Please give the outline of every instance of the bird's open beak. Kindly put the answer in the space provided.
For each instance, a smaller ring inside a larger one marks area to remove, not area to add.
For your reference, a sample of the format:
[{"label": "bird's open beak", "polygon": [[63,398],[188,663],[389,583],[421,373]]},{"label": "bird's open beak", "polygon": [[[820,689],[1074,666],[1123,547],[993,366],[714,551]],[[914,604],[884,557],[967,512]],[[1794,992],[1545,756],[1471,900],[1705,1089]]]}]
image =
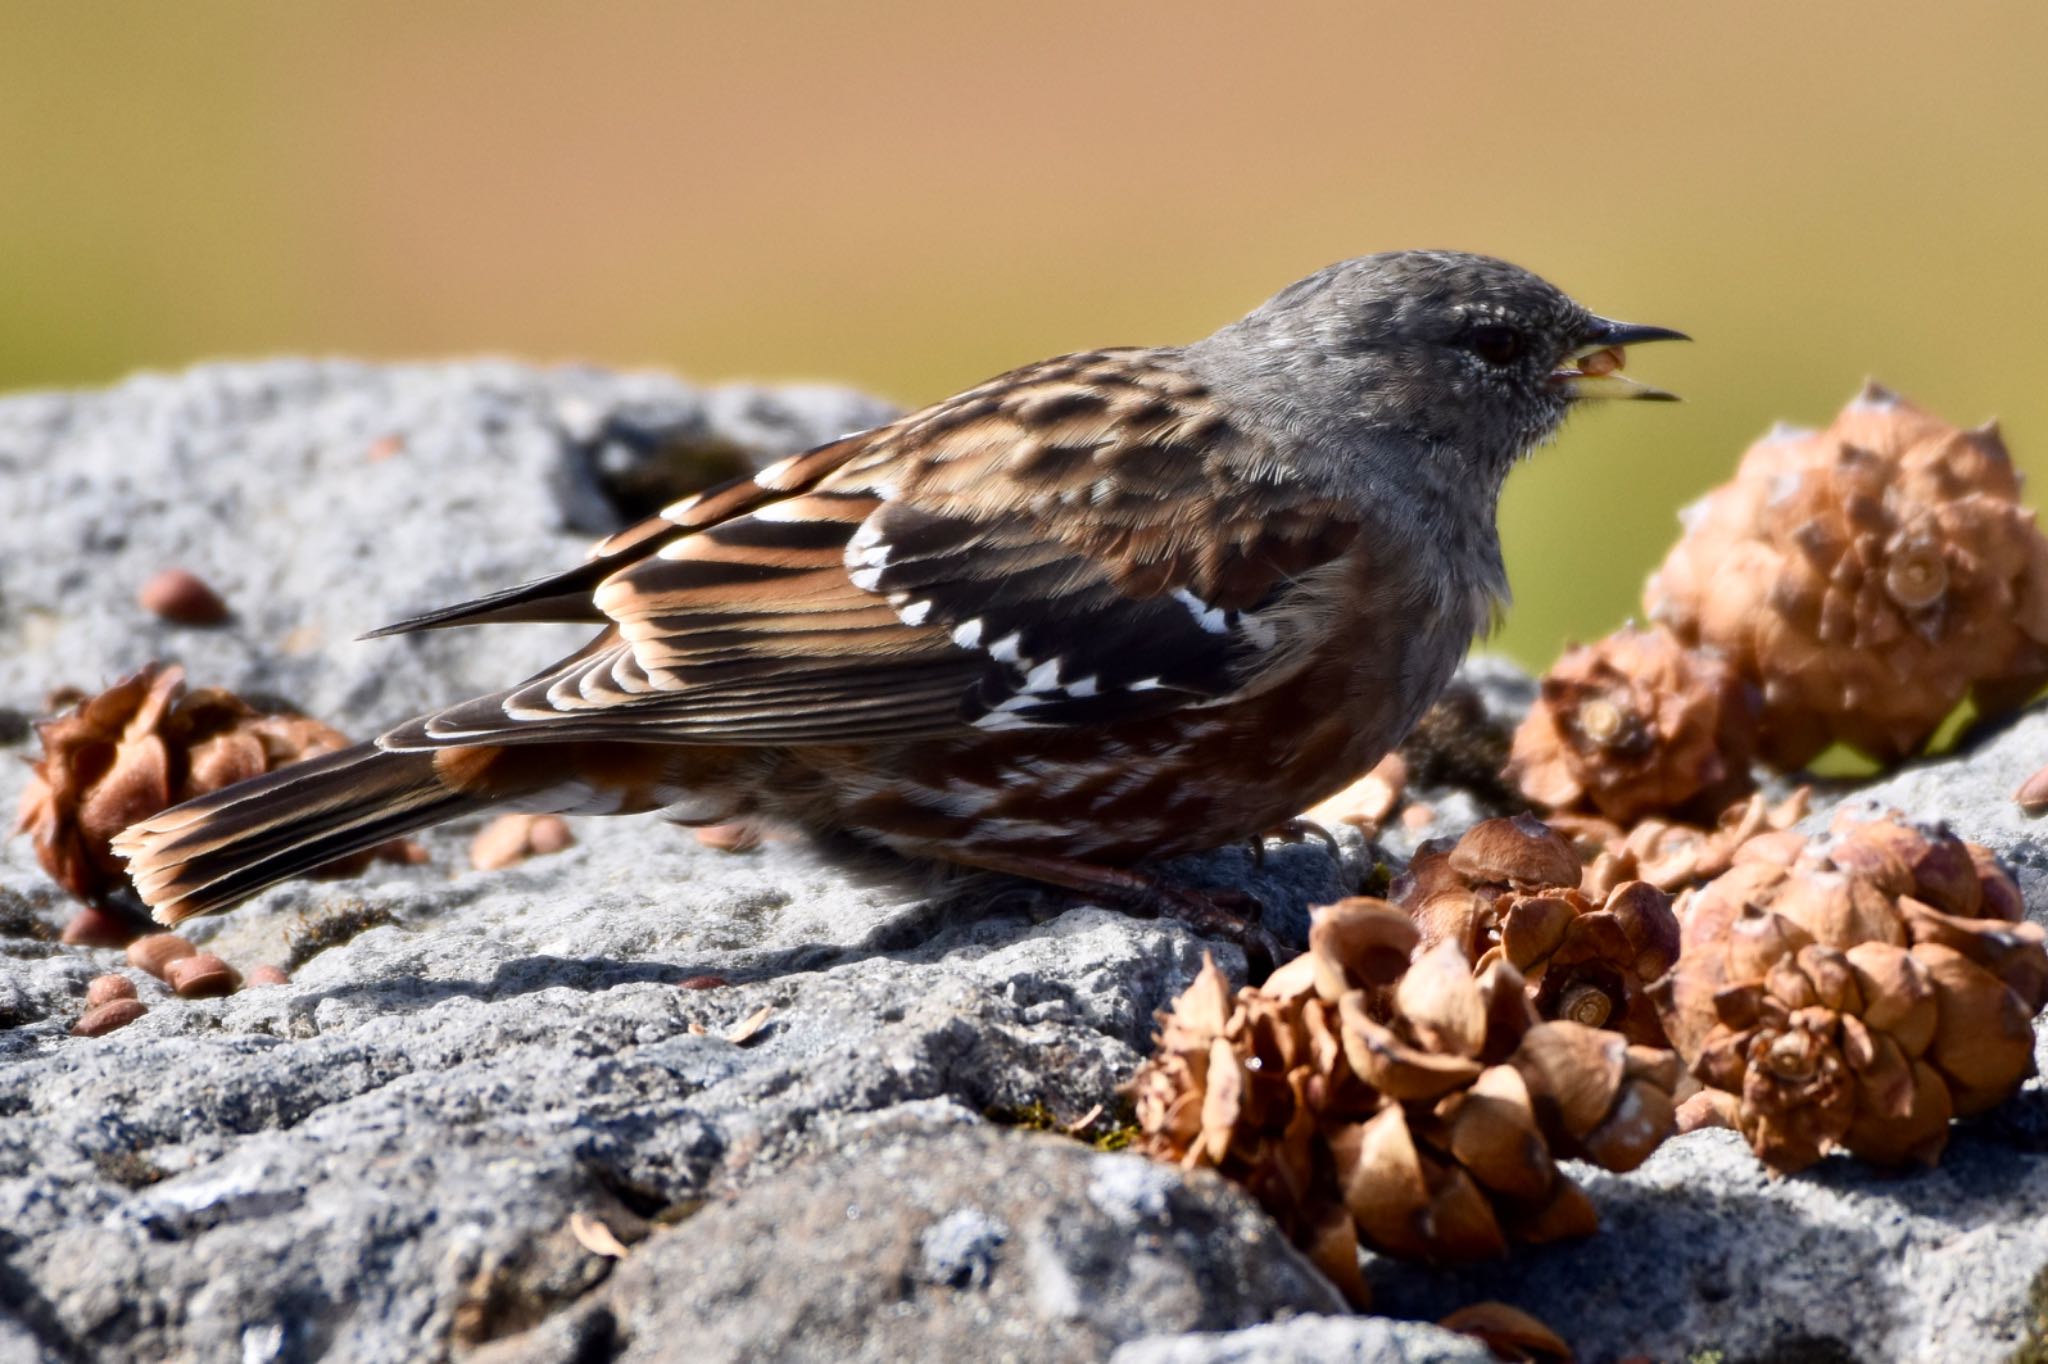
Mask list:
[{"label": "bird's open beak", "polygon": [[1661,340],[1690,340],[1685,334],[1672,329],[1595,318],[1591,329],[1551,378],[1568,387],[1574,400],[1601,398],[1677,401],[1677,395],[1627,378],[1623,373],[1626,345]]}]

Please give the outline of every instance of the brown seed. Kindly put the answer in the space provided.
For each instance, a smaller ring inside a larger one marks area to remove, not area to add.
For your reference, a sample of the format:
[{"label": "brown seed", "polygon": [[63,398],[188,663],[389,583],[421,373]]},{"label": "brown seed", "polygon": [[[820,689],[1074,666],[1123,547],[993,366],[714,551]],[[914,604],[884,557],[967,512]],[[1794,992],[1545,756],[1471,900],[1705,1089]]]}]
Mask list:
[{"label": "brown seed", "polygon": [[1570,1346],[1538,1318],[1501,1302],[1489,1300],[1458,1309],[1441,1320],[1439,1326],[1480,1339],[1497,1358],[1530,1361],[1536,1364],[1570,1361],[1573,1357]]},{"label": "brown seed", "polygon": [[422,865],[431,861],[431,854],[421,843],[409,838],[388,840],[371,851],[375,859],[399,865]]},{"label": "brown seed", "polygon": [[222,959],[211,954],[202,953],[172,961],[166,969],[165,980],[183,998],[217,997],[231,993],[240,985],[240,975]]},{"label": "brown seed", "polygon": [[133,919],[121,914],[96,907],[89,906],[80,910],[68,921],[61,934],[61,940],[69,945],[98,947],[123,947],[134,941],[142,932]]},{"label": "brown seed", "polygon": [[1608,347],[1578,358],[1578,368],[1582,374],[1593,377],[1600,377],[1623,370],[1626,360],[1625,351],[1619,347]]},{"label": "brown seed", "polygon": [[2015,798],[2025,813],[2031,816],[2037,816],[2048,812],[2048,767],[2044,767],[2024,781],[2015,794]]},{"label": "brown seed", "polygon": [[546,814],[535,817],[529,829],[527,839],[530,850],[536,855],[557,853],[573,846],[575,839],[566,821],[557,815]]},{"label": "brown seed", "polygon": [[678,988],[690,990],[707,990],[727,987],[729,983],[726,978],[713,974],[689,976],[678,983]]},{"label": "brown seed", "polygon": [[472,866],[479,870],[498,870],[515,865],[537,855],[559,852],[573,845],[574,838],[565,821],[558,816],[514,813],[500,816],[485,827],[472,842],[470,856]]},{"label": "brown seed", "polygon": [[176,934],[158,933],[138,938],[128,945],[127,956],[130,965],[140,968],[161,979],[165,979],[168,966],[176,961],[193,957],[199,951],[190,941]]},{"label": "brown seed", "polygon": [[252,967],[245,980],[245,987],[253,988],[282,985],[289,983],[289,974],[282,968],[276,965],[266,963]]},{"label": "brown seed", "polygon": [[226,619],[229,613],[226,603],[208,584],[187,570],[173,567],[157,573],[144,584],[138,594],[138,602],[145,609],[165,620],[184,625],[203,626],[218,624]]},{"label": "brown seed", "polygon": [[403,436],[395,433],[390,433],[373,440],[365,453],[369,462],[380,463],[390,459],[403,452],[407,446]]},{"label": "brown seed", "polygon": [[97,1037],[123,1027],[141,1017],[147,1012],[147,1006],[135,999],[114,999],[90,1009],[77,1020],[72,1029],[73,1036]]},{"label": "brown seed", "polygon": [[89,982],[86,997],[87,1006],[92,1009],[116,999],[134,999],[137,993],[135,985],[125,976],[110,973],[95,977]]}]

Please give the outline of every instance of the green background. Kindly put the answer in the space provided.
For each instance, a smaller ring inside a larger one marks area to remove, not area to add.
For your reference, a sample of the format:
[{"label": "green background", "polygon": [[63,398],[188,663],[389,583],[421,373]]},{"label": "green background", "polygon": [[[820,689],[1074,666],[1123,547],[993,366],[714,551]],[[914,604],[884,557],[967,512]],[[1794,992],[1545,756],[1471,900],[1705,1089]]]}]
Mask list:
[{"label": "green background", "polygon": [[91,383],[214,356],[303,351],[417,357],[482,352],[670,367],[696,377],[831,377],[919,403],[1029,358],[1086,345],[1177,341],[1203,333],[1327,260],[1400,245],[1475,248],[1526,263],[1609,315],[1686,327],[1699,344],[1642,351],[1632,368],[1690,401],[1586,413],[1512,481],[1503,521],[1518,597],[1503,642],[1532,665],[1621,621],[1672,534],[1674,509],[1726,474],[1743,445],[1779,416],[1820,424],[1870,373],[1963,423],[1998,414],[2024,467],[2047,469],[2048,6],[1898,4],[1064,4],[194,3],[4,0],[0,19],[0,389]]}]

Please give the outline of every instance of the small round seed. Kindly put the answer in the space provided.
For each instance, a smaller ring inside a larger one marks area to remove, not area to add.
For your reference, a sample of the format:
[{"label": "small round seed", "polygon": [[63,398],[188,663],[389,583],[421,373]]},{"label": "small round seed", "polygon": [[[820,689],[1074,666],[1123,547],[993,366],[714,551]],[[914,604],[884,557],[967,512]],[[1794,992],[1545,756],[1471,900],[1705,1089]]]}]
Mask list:
[{"label": "small round seed", "polygon": [[546,814],[536,817],[528,832],[527,840],[530,850],[537,855],[557,853],[573,846],[575,840],[567,822],[559,816]]},{"label": "small round seed", "polygon": [[157,933],[138,938],[128,945],[127,955],[129,963],[162,979],[166,978],[166,968],[173,962],[194,956],[198,950],[190,941],[177,934]]},{"label": "small round seed", "polygon": [[134,983],[123,975],[109,973],[95,977],[88,984],[86,999],[89,1009],[120,999],[135,999],[137,992]]},{"label": "small round seed", "polygon": [[163,619],[179,624],[198,626],[215,625],[226,619],[229,613],[226,603],[208,584],[187,570],[174,568],[161,571],[149,579],[138,592],[138,601],[142,607]]},{"label": "small round seed", "polygon": [[77,1020],[72,1029],[73,1036],[97,1037],[123,1027],[141,1017],[147,1012],[147,1006],[135,999],[114,999],[90,1009]]},{"label": "small round seed", "polygon": [[289,983],[289,974],[282,968],[276,965],[265,963],[253,967],[248,973],[245,980],[245,987],[252,988],[281,985]]},{"label": "small round seed", "polygon": [[2026,814],[2036,816],[2048,812],[2048,767],[2044,767],[2025,780],[2015,794],[2015,799]]},{"label": "small round seed", "polygon": [[477,870],[498,870],[518,864],[533,856],[560,852],[573,845],[574,838],[566,822],[558,816],[514,813],[497,817],[476,835],[470,850],[471,865]]},{"label": "small round seed", "polygon": [[175,992],[185,998],[217,997],[231,993],[241,984],[239,974],[222,959],[211,954],[202,953],[171,962],[166,969],[165,978]]},{"label": "small round seed", "polygon": [[61,941],[71,945],[97,947],[122,947],[131,943],[143,932],[130,917],[111,910],[88,906],[76,912],[61,931]]}]

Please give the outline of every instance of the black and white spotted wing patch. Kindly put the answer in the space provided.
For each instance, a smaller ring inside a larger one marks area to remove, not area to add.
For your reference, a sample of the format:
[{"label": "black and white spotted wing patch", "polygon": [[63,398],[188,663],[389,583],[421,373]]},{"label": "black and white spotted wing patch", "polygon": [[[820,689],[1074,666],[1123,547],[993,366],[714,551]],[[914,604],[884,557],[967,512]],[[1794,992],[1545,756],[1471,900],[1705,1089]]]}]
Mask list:
[{"label": "black and white spotted wing patch", "polygon": [[955,646],[982,655],[987,665],[962,700],[961,718],[987,729],[1098,724],[1212,702],[1233,694],[1275,643],[1274,629],[1258,610],[1214,609],[1183,587],[1138,600],[1119,589],[1104,565],[1040,535],[1028,521],[986,521],[928,513],[901,502],[879,508],[848,543],[848,562],[855,585],[882,596],[909,622],[943,626]]}]

